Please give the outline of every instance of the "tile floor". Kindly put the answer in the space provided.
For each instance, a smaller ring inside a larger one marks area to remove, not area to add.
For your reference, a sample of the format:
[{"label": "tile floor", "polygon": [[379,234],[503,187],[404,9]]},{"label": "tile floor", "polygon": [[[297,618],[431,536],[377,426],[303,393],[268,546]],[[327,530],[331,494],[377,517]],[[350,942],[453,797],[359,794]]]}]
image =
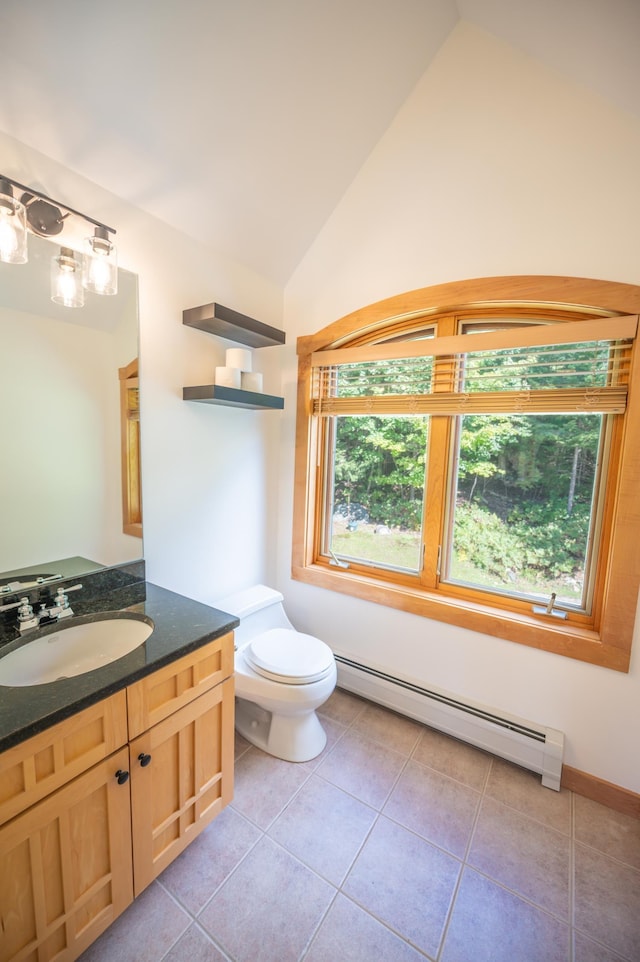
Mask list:
[{"label": "tile floor", "polygon": [[81,958],[84,962],[422,962],[640,962],[640,822],[564,790],[559,793],[541,787],[540,778],[338,689],[322,710],[329,745],[318,759],[298,765],[276,760],[237,738],[235,800]]}]

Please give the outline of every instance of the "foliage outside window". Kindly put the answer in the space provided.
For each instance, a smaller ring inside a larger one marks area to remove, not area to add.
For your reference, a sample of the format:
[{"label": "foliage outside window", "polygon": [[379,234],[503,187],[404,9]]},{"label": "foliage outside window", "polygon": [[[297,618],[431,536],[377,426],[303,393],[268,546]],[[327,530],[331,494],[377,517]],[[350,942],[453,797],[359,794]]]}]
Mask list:
[{"label": "foliage outside window", "polygon": [[[466,291],[482,290],[482,302],[436,311],[430,301],[435,293],[441,305],[447,288],[427,289],[367,308],[300,342],[300,382],[293,577],[441,620],[621,670],[627,670],[639,578],[633,525],[639,526],[631,498],[639,467],[629,457],[631,440],[638,432],[638,414],[627,396],[634,363],[632,348],[638,319],[622,316],[639,305],[639,289],[600,282],[572,282],[577,293],[595,284],[597,299],[562,303],[558,296],[518,304],[517,292],[523,281],[561,290],[570,279],[511,279],[466,282]],[[413,300],[411,312],[393,310]],[[496,299],[492,284],[505,293]]]}]

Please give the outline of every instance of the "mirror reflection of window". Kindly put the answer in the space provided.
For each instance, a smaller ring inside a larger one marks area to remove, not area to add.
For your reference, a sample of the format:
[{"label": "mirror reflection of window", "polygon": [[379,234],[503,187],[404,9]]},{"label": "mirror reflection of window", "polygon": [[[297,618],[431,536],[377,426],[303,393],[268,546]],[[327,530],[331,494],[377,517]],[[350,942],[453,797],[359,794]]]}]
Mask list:
[{"label": "mirror reflection of window", "polygon": [[138,358],[134,358],[126,367],[119,369],[120,391],[122,465],[123,533],[142,538],[141,466],[140,457],[140,420],[139,397]]}]

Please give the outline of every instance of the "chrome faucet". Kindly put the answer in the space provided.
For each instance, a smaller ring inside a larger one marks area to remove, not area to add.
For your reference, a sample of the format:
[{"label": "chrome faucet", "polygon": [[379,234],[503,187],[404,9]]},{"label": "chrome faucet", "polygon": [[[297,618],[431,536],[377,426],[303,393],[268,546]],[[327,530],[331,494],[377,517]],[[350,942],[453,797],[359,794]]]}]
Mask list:
[{"label": "chrome faucet", "polygon": [[18,608],[18,629],[20,634],[37,627],[46,619],[57,620],[73,616],[73,612],[69,604],[67,593],[73,591],[79,590],[83,587],[82,583],[72,586],[58,588],[53,604],[48,607],[44,604],[40,605],[39,611],[35,613],[28,597],[22,597],[20,601],[0,606],[0,612]]},{"label": "chrome faucet", "polygon": [[29,602],[29,598],[25,596],[20,601],[0,606],[0,612],[18,608],[18,629],[21,634],[31,628],[39,627],[39,617],[33,613],[33,608]]},{"label": "chrome faucet", "polygon": [[[77,584],[73,586],[63,586],[57,589],[53,605],[47,608],[43,603],[37,615],[39,622],[45,618],[49,618],[57,620],[72,616],[73,612],[69,604],[68,593],[82,589],[83,584]],[[18,618],[20,621],[20,613],[18,613]]]}]

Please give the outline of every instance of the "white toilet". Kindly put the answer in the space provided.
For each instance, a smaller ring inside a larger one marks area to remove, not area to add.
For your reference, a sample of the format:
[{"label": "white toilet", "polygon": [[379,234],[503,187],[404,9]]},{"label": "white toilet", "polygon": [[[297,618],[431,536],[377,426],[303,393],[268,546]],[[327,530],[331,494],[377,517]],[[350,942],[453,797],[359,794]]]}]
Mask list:
[{"label": "white toilet", "polygon": [[236,730],[252,744],[277,757],[294,762],[304,762],[316,757],[326,745],[326,734],[316,714],[316,709],[327,700],[335,688],[337,675],[335,660],[330,647],[315,637],[295,631],[284,610],[282,594],[262,584],[214,602],[216,607],[239,618],[241,623],[235,630],[235,656]]}]

